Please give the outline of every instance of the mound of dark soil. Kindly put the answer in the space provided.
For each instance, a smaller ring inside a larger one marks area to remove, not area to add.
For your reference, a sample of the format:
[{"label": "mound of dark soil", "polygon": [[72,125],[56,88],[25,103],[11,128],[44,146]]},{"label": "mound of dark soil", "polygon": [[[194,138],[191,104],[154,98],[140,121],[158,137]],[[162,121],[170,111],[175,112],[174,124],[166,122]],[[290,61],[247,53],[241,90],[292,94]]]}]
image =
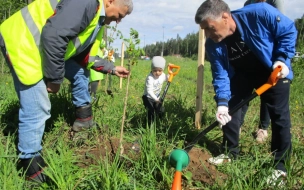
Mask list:
[{"label": "mound of dark soil", "polygon": [[[193,147],[189,153],[190,158],[190,162],[187,168],[182,172],[184,173],[188,171],[192,173],[192,181],[195,182],[199,181],[203,184],[207,183],[208,184],[212,184],[216,181],[221,181],[226,178],[226,175],[217,171],[216,167],[208,163],[207,159],[211,157],[207,152],[203,151],[199,148]],[[120,147],[119,138],[115,137],[106,138],[101,136],[98,140],[99,141],[98,146],[94,147],[95,148],[88,149],[84,147],[78,150],[78,154],[82,159],[81,167],[85,167],[92,164],[96,164],[96,160],[101,159],[107,155],[111,159],[113,159],[117,152],[120,151]],[[138,144],[123,142],[123,154],[130,158],[134,160],[138,159],[139,155],[140,148]],[[186,178],[182,179],[186,181]],[[186,182],[182,184],[187,184]]]}]

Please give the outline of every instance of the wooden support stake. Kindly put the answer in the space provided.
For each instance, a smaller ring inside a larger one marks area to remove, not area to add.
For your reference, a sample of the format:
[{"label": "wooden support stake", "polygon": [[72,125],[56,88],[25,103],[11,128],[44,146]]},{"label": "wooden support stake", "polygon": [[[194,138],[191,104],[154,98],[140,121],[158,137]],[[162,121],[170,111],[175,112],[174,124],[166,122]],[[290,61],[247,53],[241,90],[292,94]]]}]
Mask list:
[{"label": "wooden support stake", "polygon": [[126,95],[124,101],[124,108],[123,110],[122,121],[120,135],[120,141],[119,139],[120,147],[120,154],[121,156],[124,152],[124,148],[122,144],[123,139],[124,123],[125,125],[126,114],[127,104],[129,91],[129,87],[131,72],[131,66],[132,65],[128,64],[128,69],[130,73],[129,74],[127,80]]},{"label": "wooden support stake", "polygon": [[195,124],[196,128],[199,129],[201,128],[202,107],[202,99],[204,79],[204,68],[205,44],[205,40],[204,29],[203,31],[200,27],[199,31],[198,52],[198,58],[197,77],[197,84],[196,101],[196,105]]},{"label": "wooden support stake", "polygon": [[105,78],[106,76],[105,81],[105,85],[104,92],[107,93],[107,89],[108,81],[108,74],[105,74]]},{"label": "wooden support stake", "polygon": [[[124,42],[122,42],[121,51],[121,66],[123,66],[124,56]],[[122,89],[122,82],[123,78],[121,76],[120,78],[120,89]]]}]

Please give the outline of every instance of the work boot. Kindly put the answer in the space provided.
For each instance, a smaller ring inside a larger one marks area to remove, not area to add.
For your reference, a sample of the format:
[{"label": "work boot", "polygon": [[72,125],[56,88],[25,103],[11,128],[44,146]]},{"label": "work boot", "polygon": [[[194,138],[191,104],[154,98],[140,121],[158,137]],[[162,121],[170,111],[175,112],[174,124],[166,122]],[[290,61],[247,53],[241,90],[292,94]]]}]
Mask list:
[{"label": "work boot", "polygon": [[72,129],[74,132],[78,132],[89,129],[95,126],[96,126],[96,124],[93,120],[92,113],[92,108],[91,104],[88,104],[88,105],[76,108],[76,119],[73,124]]},{"label": "work boot", "polygon": [[26,180],[34,181],[40,183],[46,182],[46,177],[42,172],[44,167],[46,167],[46,165],[42,157],[41,156],[37,156],[32,158],[26,159],[19,159],[19,161],[17,165],[17,169],[19,170],[22,169],[24,174],[25,174]]},{"label": "work boot", "polygon": [[70,134],[70,138],[78,145],[88,144],[90,141],[89,139],[94,136],[93,135],[95,130],[91,130],[94,129],[99,129],[98,125],[94,121],[92,115],[92,108],[91,104],[85,106],[76,108],[76,119],[73,124],[71,133]]}]

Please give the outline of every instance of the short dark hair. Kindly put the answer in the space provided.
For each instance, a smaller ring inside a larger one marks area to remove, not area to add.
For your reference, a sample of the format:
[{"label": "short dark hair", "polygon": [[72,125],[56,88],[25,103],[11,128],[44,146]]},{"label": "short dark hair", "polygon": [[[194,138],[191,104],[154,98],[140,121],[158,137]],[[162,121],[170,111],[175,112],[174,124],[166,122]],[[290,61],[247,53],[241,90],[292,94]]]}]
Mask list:
[{"label": "short dark hair", "polygon": [[195,22],[198,24],[209,18],[215,20],[219,18],[223,12],[229,13],[230,15],[230,9],[228,5],[222,0],[206,0],[206,1],[202,3],[200,7],[198,9],[195,16]]}]

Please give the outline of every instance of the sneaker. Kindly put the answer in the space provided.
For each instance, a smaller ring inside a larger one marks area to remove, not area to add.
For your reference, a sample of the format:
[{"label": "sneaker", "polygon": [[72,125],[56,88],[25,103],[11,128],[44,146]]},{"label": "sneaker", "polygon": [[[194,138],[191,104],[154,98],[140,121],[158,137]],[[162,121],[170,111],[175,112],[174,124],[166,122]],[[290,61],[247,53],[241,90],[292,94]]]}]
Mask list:
[{"label": "sneaker", "polygon": [[230,157],[224,154],[222,154],[216,157],[212,157],[208,159],[208,162],[215,165],[220,165],[224,163],[228,163],[231,162],[231,159],[229,158]]},{"label": "sneaker", "polygon": [[285,181],[287,176],[286,172],[285,172],[281,170],[274,170],[271,175],[267,177],[267,184],[271,186],[282,187],[285,185]]},{"label": "sneaker", "polygon": [[267,130],[259,129],[256,131],[256,141],[260,143],[261,143],[265,142],[268,136],[268,134]]}]

